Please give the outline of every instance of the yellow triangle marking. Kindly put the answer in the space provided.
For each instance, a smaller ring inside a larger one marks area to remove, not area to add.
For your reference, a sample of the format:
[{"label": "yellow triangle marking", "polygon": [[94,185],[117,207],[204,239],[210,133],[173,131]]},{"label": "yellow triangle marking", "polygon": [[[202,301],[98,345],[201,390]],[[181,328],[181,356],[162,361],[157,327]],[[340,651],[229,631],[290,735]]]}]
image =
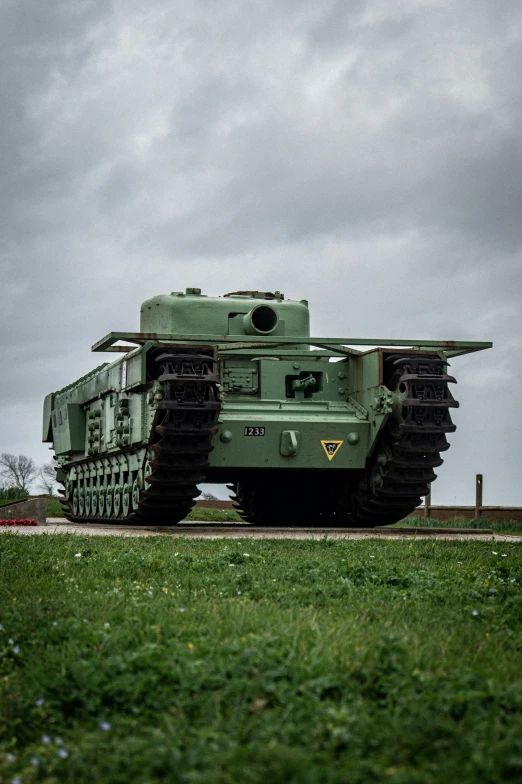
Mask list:
[{"label": "yellow triangle marking", "polygon": [[343,440],[320,440],[326,455],[329,461],[331,461],[338,451],[341,446],[344,442]]}]

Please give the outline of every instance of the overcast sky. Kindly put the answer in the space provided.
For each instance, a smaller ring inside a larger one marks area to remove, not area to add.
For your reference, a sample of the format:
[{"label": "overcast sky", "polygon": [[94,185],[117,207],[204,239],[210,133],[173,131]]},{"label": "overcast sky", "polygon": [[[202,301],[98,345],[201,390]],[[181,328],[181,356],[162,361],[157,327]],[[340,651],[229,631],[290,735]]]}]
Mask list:
[{"label": "overcast sky", "polygon": [[461,408],[454,415],[458,428],[432,491],[434,503],[473,503],[475,472],[485,473],[485,503],[522,505],[521,457],[522,135],[522,5],[515,0],[196,0],[3,0],[0,6],[0,191],[1,451],[29,454],[40,463],[50,459],[47,445],[40,444],[42,398],[101,363],[103,356],[89,354],[91,344],[111,330],[138,330],[140,302],[153,295],[196,286],[215,296],[235,289],[283,290],[289,299],[309,298],[313,333],[332,336],[493,340],[495,349],[452,361]]}]

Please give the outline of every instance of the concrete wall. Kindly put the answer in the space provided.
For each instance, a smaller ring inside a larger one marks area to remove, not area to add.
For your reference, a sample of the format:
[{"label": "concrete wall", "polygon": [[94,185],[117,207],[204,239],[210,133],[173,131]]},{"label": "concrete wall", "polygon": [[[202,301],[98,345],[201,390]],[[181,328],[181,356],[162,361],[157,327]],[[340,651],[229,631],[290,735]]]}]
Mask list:
[{"label": "concrete wall", "polygon": [[0,506],[0,519],[12,520],[15,519],[34,519],[40,524],[45,524],[46,519],[47,497],[36,498],[13,502],[6,505]]}]

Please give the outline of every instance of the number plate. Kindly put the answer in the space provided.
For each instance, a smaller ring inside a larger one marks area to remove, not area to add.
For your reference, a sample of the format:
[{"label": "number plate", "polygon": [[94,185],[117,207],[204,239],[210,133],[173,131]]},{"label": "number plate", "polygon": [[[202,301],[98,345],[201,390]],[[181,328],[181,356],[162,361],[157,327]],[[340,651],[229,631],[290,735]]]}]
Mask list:
[{"label": "number plate", "polygon": [[265,436],[265,427],[256,427],[248,426],[244,428],[244,435],[247,436]]}]

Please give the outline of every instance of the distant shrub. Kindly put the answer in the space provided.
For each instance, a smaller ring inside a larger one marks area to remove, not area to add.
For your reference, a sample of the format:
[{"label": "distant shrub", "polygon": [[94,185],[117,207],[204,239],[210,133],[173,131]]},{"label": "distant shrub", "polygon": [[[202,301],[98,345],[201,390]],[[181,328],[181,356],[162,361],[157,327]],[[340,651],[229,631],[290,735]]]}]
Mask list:
[{"label": "distant shrub", "polygon": [[5,503],[20,500],[27,498],[27,493],[14,486],[0,486],[0,503]]}]

